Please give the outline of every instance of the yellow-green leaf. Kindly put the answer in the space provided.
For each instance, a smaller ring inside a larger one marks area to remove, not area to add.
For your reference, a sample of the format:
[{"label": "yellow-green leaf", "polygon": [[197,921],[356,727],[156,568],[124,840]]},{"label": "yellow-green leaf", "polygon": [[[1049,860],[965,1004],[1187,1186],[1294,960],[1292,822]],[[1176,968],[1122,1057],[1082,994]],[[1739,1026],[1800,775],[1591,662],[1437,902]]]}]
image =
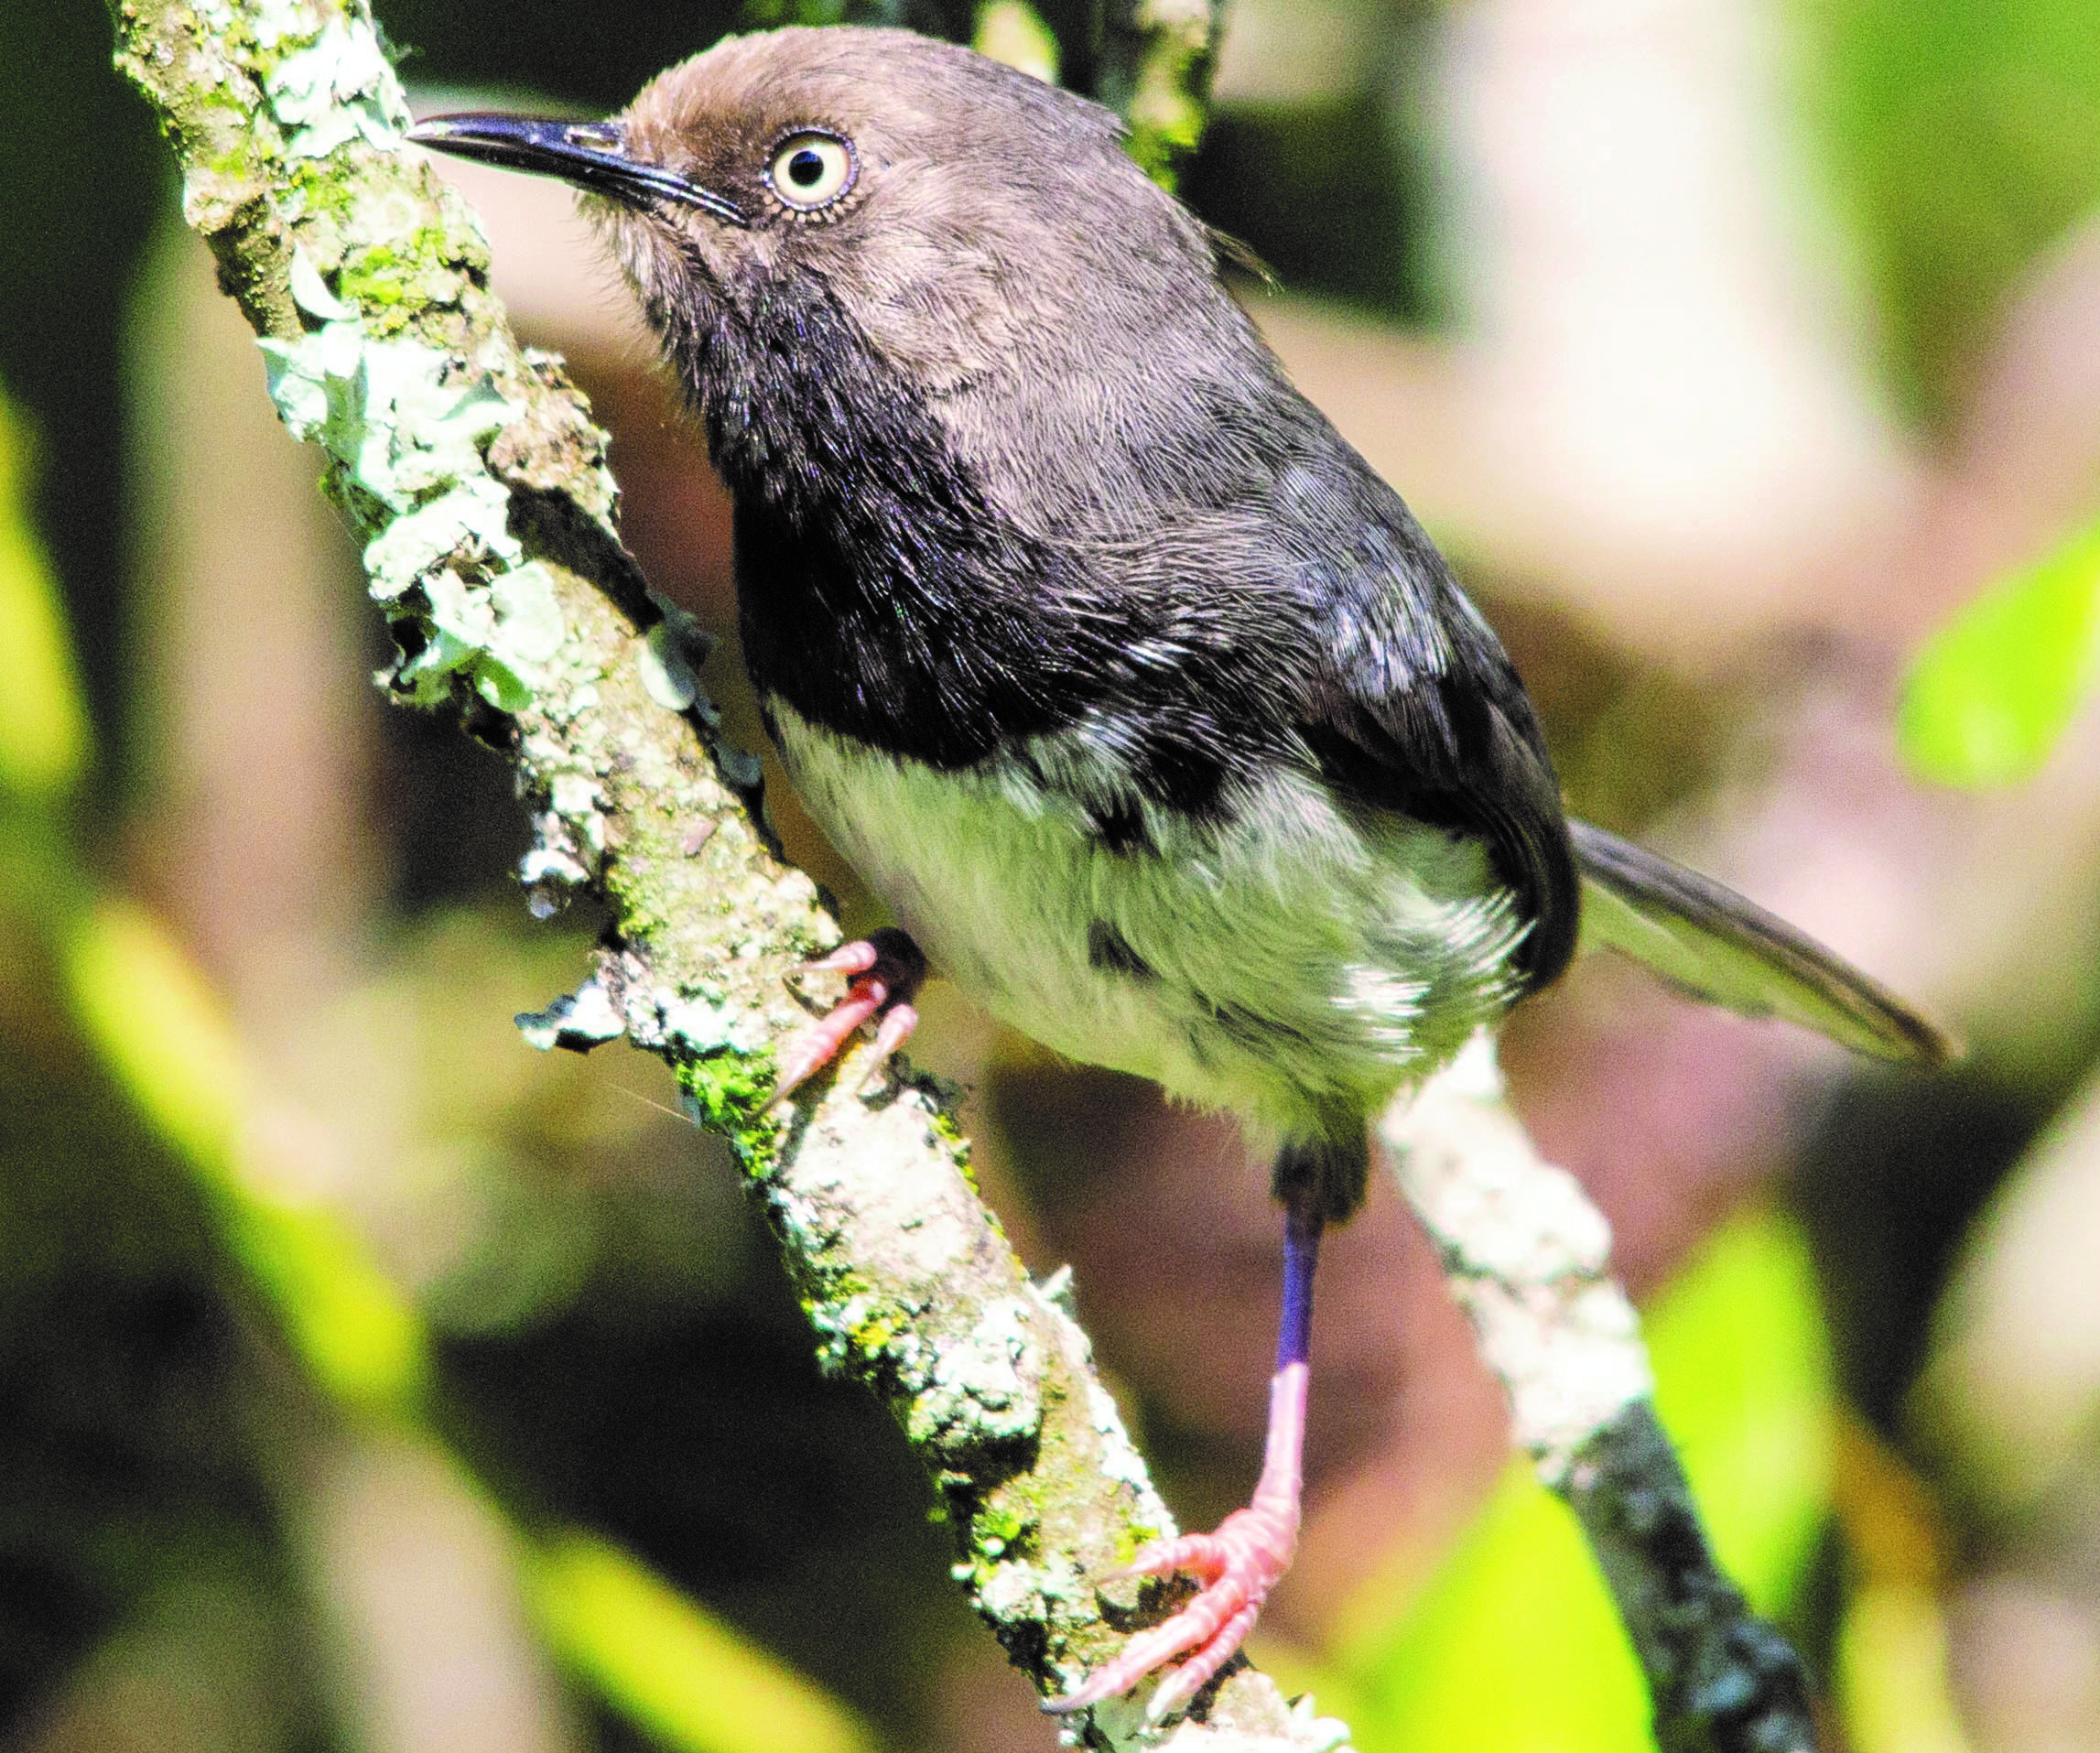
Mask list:
[{"label": "yellow-green leaf", "polygon": [[580,1534],[568,1533],[552,1540],[530,1563],[530,1585],[536,1617],[555,1653],[634,1720],[679,1753],[872,1753],[873,1737],[847,1710],[809,1682],[722,1625],[616,1548]]},{"label": "yellow-green leaf", "polygon": [[76,780],[87,756],[87,725],[55,586],[43,554],[29,527],[19,437],[5,402],[0,402],[0,787],[40,796],[62,793]]},{"label": "yellow-green leaf", "polygon": [[1994,584],[1925,643],[1908,676],[1898,725],[1903,752],[1915,772],[1940,784],[1970,787],[2003,785],[2027,777],[2042,764],[2094,683],[2100,634],[2100,524],[2094,525],[2035,566]]},{"label": "yellow-green leaf", "polygon": [[321,1386],[350,1406],[401,1412],[420,1391],[428,1370],[426,1336],[414,1308],[381,1271],[341,1215],[309,1193],[280,1184],[265,1153],[251,1149],[247,1135],[256,1109],[256,1080],[234,1026],[201,974],[161,925],[134,903],[109,899],[81,912],[65,941],[65,964],[74,1012],[111,1072],[170,1145],[182,1153],[214,1207],[226,1243],[276,1315],[286,1337]]}]

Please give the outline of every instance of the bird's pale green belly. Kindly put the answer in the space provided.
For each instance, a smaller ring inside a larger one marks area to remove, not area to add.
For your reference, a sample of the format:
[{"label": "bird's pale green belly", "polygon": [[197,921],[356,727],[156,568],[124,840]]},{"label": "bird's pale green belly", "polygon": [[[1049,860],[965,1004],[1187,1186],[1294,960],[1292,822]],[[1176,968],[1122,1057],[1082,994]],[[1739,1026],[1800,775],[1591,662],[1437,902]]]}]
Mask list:
[{"label": "bird's pale green belly", "polygon": [[942,971],[1010,1025],[1074,1059],[1147,1076],[1175,1096],[1294,1132],[1367,1112],[1446,1058],[1478,1024],[1499,1014],[1512,990],[1507,962],[1522,929],[1478,844],[1395,817],[1350,817],[1312,779],[1279,779],[1222,827],[1154,820],[1154,853],[1113,853],[1088,832],[1080,804],[1039,782],[1040,773],[1077,774],[1088,760],[1065,739],[1044,739],[1031,771],[992,763],[958,774],[899,761],[811,727],[776,700],[774,710],[785,763],[806,803],[838,847]]}]

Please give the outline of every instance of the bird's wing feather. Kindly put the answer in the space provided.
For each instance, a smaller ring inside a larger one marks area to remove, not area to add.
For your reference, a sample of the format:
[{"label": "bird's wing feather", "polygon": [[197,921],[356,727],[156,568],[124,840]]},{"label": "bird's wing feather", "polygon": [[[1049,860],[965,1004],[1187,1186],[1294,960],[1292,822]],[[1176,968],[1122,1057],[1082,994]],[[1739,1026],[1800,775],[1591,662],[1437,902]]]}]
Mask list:
[{"label": "bird's wing feather", "polygon": [[1582,948],[1607,947],[1629,955],[1697,998],[1750,1016],[1775,1016],[1801,1024],[1848,1047],[1880,1057],[1939,1064],[1953,1055],[1954,1045],[1943,1033],[1859,970],[1772,914],[1725,886],[1585,822],[1569,823],[1584,884]]},{"label": "bird's wing feather", "polygon": [[1518,958],[1527,985],[1542,986],[1559,975],[1575,950],[1580,891],[1555,776],[1534,708],[1497,638],[1459,590],[1443,559],[1397,497],[1372,477],[1360,483],[1368,502],[1358,514],[1349,559],[1331,564],[1330,587],[1317,598],[1326,622],[1316,647],[1322,673],[1299,730],[1330,783],[1347,798],[1486,840],[1499,877],[1513,891],[1531,927]]}]

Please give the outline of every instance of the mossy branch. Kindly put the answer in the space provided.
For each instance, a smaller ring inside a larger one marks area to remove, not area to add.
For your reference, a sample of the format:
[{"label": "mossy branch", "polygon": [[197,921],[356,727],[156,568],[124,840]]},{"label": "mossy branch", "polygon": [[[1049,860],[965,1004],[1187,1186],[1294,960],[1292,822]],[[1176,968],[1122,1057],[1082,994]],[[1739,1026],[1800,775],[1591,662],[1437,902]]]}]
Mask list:
[{"label": "mossy branch", "polygon": [[[488,247],[471,213],[402,142],[403,98],[363,0],[113,0],[120,65],[149,100],[182,165],[185,214],[212,246],[223,283],[264,341],[272,397],[294,432],[324,447],[329,489],[366,541],[365,568],[400,648],[387,682],[405,699],[453,711],[510,758],[536,835],[523,874],[542,911],[587,890],[609,903],[614,927],[590,981],[532,1024],[543,1042],[580,1047],[624,1034],[670,1065],[701,1121],[726,1135],[769,1214],[828,1361],[865,1382],[893,1409],[930,1468],[961,1548],[956,1573],[1013,1658],[1050,1693],[1113,1650],[1136,1607],[1137,1585],[1092,1583],[1172,1524],[1090,1364],[1087,1341],[1051,1291],[1034,1285],[973,1190],[951,1100],[929,1080],[904,1076],[863,1099],[853,1062],[778,1114],[765,1111],[775,1046],[806,1020],[790,998],[790,974],[840,935],[808,878],[779,861],[756,813],[757,763],[720,741],[695,677],[700,636],[651,593],[618,539],[604,438],[555,360],[520,348],[487,284]],[[1185,1748],[1333,1748],[1347,1733],[1285,1704],[1267,1680],[1243,1670],[1170,1743]],[[1137,1732],[1134,1706],[1096,1712],[1094,1743],[1120,1746]]]},{"label": "mossy branch", "polygon": [[1179,167],[1195,149],[1207,118],[1210,84],[1218,45],[1219,6],[1207,0],[1118,0],[1102,7],[1100,41],[1094,73],[1094,94],[1128,118],[1130,151],[1146,169],[1172,188]]},{"label": "mossy branch", "polygon": [[1446,1279],[1510,1405],[1513,1439],[1576,1517],[1648,1681],[1658,1741],[1674,1753],[1813,1753],[1817,1741],[1806,1675],[1796,1653],[1748,1605],[1714,1557],[1680,1460],[1655,1412],[1651,1369],[1634,1308],[1608,1270],[1609,1226],[1574,1176],[1545,1160],[1508,1103],[1489,1037],[1480,1035],[1411,1103],[1396,1104],[1380,1124],[1402,1192],[1437,1249]]}]

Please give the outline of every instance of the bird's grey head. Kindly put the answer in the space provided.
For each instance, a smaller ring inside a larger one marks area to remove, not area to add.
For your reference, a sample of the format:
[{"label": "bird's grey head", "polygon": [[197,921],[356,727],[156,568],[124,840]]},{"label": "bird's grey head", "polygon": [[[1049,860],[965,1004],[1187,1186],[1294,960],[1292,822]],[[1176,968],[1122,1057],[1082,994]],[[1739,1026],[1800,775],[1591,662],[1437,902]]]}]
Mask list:
[{"label": "bird's grey head", "polygon": [[785,297],[823,289],[866,341],[922,395],[936,395],[1012,360],[1016,349],[1077,327],[1101,345],[1103,327],[1157,341],[1161,303],[1210,275],[1210,244],[1202,229],[1122,152],[1117,118],[1097,105],[963,49],[893,29],[791,28],[731,38],[652,81],[624,114],[601,124],[485,114],[435,118],[414,135],[434,148],[562,178],[584,189],[649,317],[681,365],[704,372],[709,343],[724,327],[745,328]]}]

